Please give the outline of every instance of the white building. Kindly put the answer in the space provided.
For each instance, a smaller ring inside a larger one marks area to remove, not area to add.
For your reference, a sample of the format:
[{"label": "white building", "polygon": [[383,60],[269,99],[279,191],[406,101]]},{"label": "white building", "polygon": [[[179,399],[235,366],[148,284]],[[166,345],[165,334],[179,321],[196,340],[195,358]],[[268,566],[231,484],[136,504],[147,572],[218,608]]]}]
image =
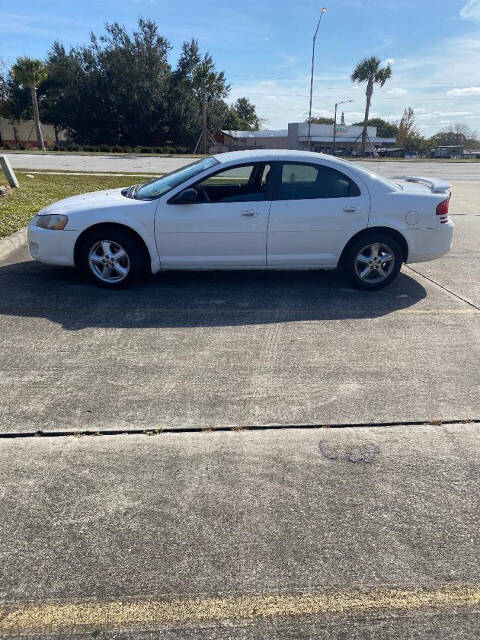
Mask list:
[{"label": "white building", "polygon": [[[361,145],[363,126],[351,126],[337,125],[336,130],[336,150],[350,152],[360,150]],[[334,125],[312,124],[310,133],[311,145],[311,150],[321,152],[329,152],[333,149],[334,133]],[[288,149],[305,150],[309,150],[308,123],[289,123],[288,128]],[[367,129],[367,151],[371,151],[371,147],[378,148],[396,144],[396,138],[385,138],[377,136],[377,127],[368,126]]]},{"label": "white building", "polygon": [[[308,123],[288,123],[288,130],[272,130],[244,131],[222,130],[215,137],[217,145],[211,148],[211,152],[253,149],[284,149],[309,150]],[[360,152],[363,126],[353,126],[337,125],[335,146],[337,153],[342,151],[349,153]],[[311,124],[311,147],[312,151],[332,153],[334,141],[334,125]],[[368,126],[367,131],[367,153],[373,149],[394,147],[396,143],[395,138],[386,138],[377,136],[377,127]]]}]

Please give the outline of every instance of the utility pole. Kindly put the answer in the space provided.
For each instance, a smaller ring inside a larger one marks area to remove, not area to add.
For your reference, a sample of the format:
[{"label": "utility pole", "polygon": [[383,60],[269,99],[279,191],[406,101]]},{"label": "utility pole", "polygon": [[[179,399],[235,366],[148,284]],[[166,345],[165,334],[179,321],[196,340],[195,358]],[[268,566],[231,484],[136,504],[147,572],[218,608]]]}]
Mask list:
[{"label": "utility pole", "polygon": [[332,153],[335,154],[336,146],[336,138],[337,116],[337,110],[339,105],[353,102],[353,100],[344,100],[346,101],[342,101],[335,104],[334,121],[333,138],[333,142]]},{"label": "utility pole", "polygon": [[204,155],[207,155],[208,150],[207,147],[207,110],[206,97],[206,93],[205,88],[202,92],[202,151]]},{"label": "utility pole", "polygon": [[310,95],[309,113],[308,124],[308,147],[311,151],[311,130],[312,108],[313,82],[314,72],[315,51],[316,39],[323,16],[327,9],[324,7],[321,12],[313,38],[311,69]]},{"label": "utility pole", "polygon": [[37,92],[35,84],[31,84],[30,88],[32,99],[34,118],[38,147],[38,148],[45,151],[45,146],[42,133],[39,114],[37,98]]}]

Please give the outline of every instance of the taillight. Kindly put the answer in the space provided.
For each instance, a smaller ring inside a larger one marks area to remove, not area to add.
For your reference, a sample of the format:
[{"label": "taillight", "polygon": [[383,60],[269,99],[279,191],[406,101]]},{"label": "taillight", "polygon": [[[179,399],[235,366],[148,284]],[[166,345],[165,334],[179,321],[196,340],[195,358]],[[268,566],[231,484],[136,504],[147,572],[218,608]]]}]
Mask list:
[{"label": "taillight", "polygon": [[448,198],[440,203],[437,207],[436,211],[436,215],[441,217],[440,218],[440,223],[444,224],[449,222],[449,205],[450,199]]}]

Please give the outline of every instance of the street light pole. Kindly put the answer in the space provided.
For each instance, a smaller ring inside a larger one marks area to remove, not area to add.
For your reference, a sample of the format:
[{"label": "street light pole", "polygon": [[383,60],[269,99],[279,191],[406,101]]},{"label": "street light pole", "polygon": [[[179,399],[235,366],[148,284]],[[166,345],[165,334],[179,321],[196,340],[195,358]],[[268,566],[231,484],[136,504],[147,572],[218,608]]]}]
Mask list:
[{"label": "street light pole", "polygon": [[335,154],[336,146],[336,136],[337,116],[337,112],[338,106],[344,104],[353,102],[353,100],[344,100],[346,101],[342,101],[335,104],[334,123],[333,138],[333,142],[332,153]]},{"label": "street light pole", "polygon": [[315,51],[316,39],[323,16],[327,9],[324,7],[321,12],[320,17],[318,21],[315,33],[313,37],[312,55],[311,66],[311,72],[310,95],[309,113],[308,124],[308,147],[311,151],[311,129],[312,107],[313,83],[314,69]]},{"label": "street light pole", "polygon": [[335,155],[336,145],[336,136],[337,116],[337,112],[338,104],[340,103],[336,103],[335,106],[334,121],[333,140],[332,154]]}]

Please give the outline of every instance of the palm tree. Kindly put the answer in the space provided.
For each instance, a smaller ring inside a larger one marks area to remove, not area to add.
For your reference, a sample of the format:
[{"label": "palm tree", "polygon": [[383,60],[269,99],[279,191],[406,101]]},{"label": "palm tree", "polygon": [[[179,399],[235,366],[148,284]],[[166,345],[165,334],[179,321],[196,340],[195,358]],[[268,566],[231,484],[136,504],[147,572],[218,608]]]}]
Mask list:
[{"label": "palm tree", "polygon": [[381,61],[376,57],[370,57],[363,60],[357,65],[351,77],[353,82],[363,83],[367,82],[366,93],[366,104],[365,117],[363,127],[361,151],[362,155],[365,155],[366,147],[367,128],[368,124],[371,101],[375,82],[383,87],[392,74],[391,66],[388,63],[386,67],[381,67]]},{"label": "palm tree", "polygon": [[41,60],[24,57],[19,57],[14,65],[12,69],[12,74],[16,82],[24,87],[30,89],[32,102],[35,126],[37,138],[38,148],[44,150],[45,148],[40,123],[37,95],[37,87],[47,78],[47,67]]}]

